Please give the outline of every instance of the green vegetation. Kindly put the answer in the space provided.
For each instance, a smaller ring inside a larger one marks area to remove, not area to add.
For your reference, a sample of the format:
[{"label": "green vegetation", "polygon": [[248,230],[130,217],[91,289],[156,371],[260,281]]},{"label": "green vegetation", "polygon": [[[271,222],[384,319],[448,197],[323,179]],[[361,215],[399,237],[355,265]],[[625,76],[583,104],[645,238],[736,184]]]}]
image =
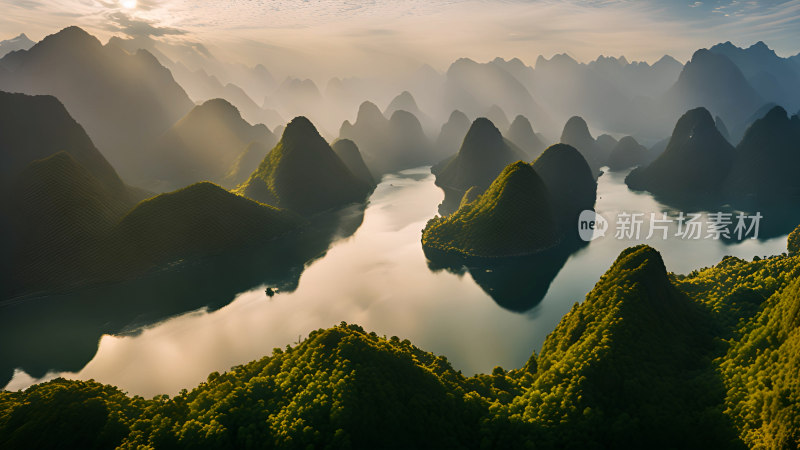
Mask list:
[{"label": "green vegetation", "polygon": [[[189,258],[213,255],[250,243],[273,239],[304,223],[295,215],[238,196],[210,183],[201,183],[136,204],[149,194],[125,185],[86,134],[55,97],[0,93],[0,151],[0,172],[3,176],[0,187],[0,299],[36,292],[56,291],[89,284],[127,279],[143,272]],[[233,107],[223,101],[211,101],[189,114],[205,116],[211,130],[222,109],[237,125],[243,125],[259,135],[262,127],[251,127],[242,121]],[[189,122],[204,122],[196,117]]]},{"label": "green vegetation", "polygon": [[263,160],[256,171],[251,174],[248,180],[237,188],[237,192],[259,202],[291,210],[304,215],[317,213],[350,203],[363,202],[366,198],[371,187],[356,177],[320,135],[312,123],[304,117],[297,117],[288,124],[280,141]]},{"label": "green vegetation", "polygon": [[4,286],[4,295],[15,291],[23,286],[35,286],[40,290],[67,283],[81,275],[80,270],[94,252],[119,219],[132,206],[126,196],[114,192],[75,160],[69,153],[62,152],[32,163],[17,176],[15,181],[9,188],[4,211],[8,218],[8,225],[14,238],[8,245],[9,267],[14,275]]},{"label": "green vegetation", "polygon": [[60,152],[66,152],[79,164],[88,170],[114,194],[123,196],[127,195],[125,186],[113,168],[98,150],[84,130],[69,114],[63,104],[53,96],[38,95],[32,96],[0,91],[0,188],[16,180],[22,170],[34,161],[39,160]]},{"label": "green vegetation", "polygon": [[291,230],[302,224],[302,220],[286,211],[258,203],[231,193],[209,182],[202,182],[171,193],[162,194],[142,202],[125,215],[109,236],[109,245],[127,272],[143,268],[147,268],[192,257],[199,257],[220,253],[225,250],[274,238]]},{"label": "green vegetation", "polygon": [[800,227],[794,230],[789,234],[788,239],[788,246],[787,246],[789,254],[794,255],[798,254],[800,251]]},{"label": "green vegetation", "polygon": [[160,396],[149,400],[124,395],[118,389],[93,382],[56,380],[18,392],[0,392],[0,448],[90,447],[95,448],[727,448],[794,448],[800,445],[800,330],[800,261],[797,256],[776,256],[749,262],[729,256],[713,267],[682,275],[669,274],[658,252],[644,245],[624,250],[582,303],[575,305],[522,368],[507,371],[502,368],[468,378],[452,368],[445,357],[430,354],[397,337],[388,339],[347,324],[313,332],[298,346],[274,350],[272,355],[222,373],[212,373],[204,384],[171,398]]},{"label": "green vegetation", "polygon": [[271,148],[264,144],[256,141],[249,144],[237,157],[231,165],[221,183],[226,186],[237,186],[247,180],[252,172],[256,170],[265,157],[269,152]]},{"label": "green vegetation", "polygon": [[423,247],[430,250],[460,255],[466,257],[501,257],[531,254],[553,246],[558,242],[558,236],[546,186],[531,165],[520,161],[508,166],[482,195],[470,201],[475,194],[475,188],[470,189],[457,212],[445,217],[436,217],[428,222],[422,236]]}]

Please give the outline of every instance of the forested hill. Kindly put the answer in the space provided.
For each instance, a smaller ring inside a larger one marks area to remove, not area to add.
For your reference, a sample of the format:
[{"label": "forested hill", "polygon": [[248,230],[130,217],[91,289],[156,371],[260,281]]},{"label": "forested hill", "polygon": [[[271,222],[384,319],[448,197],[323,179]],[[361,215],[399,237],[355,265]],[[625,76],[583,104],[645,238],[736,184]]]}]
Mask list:
[{"label": "forested hill", "polygon": [[466,378],[443,358],[421,350],[405,339],[381,337],[350,324],[312,332],[305,341],[224,373],[211,373],[206,382],[173,398],[162,397],[146,400],[94,382],[58,380],[34,386],[23,392],[0,393],[0,448],[439,448],[796,448],[800,443],[800,331],[800,255],[800,227],[790,236],[788,254],[750,261],[727,257],[715,266],[683,275],[669,274],[659,253],[647,245],[626,249],[581,303],[576,303],[523,368],[507,371],[498,367],[492,373]]}]

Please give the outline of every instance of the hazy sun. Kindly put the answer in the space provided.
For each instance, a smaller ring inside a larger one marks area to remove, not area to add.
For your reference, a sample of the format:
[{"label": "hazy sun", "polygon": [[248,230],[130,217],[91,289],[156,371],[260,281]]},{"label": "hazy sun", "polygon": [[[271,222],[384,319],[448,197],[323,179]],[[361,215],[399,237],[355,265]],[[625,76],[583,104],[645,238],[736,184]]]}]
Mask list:
[{"label": "hazy sun", "polygon": [[120,3],[123,8],[128,9],[132,9],[136,8],[137,4],[137,0],[121,0]]}]

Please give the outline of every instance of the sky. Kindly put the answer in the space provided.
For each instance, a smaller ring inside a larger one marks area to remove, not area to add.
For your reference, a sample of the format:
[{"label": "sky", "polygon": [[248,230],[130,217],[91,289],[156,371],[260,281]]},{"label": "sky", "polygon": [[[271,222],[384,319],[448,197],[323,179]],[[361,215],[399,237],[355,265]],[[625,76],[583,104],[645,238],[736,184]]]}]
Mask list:
[{"label": "sky", "polygon": [[218,55],[249,64],[264,63],[267,67],[282,66],[288,71],[302,71],[304,66],[319,66],[343,76],[370,71],[390,71],[427,63],[442,71],[459,56],[482,60],[517,57],[533,66],[537,56],[564,53],[586,62],[602,54],[652,62],[667,53],[685,62],[696,49],[727,41],[746,47],[762,39],[782,57],[800,53],[800,0],[700,0],[344,0],[212,0],[200,1],[178,0],[0,0],[0,39],[6,39],[23,32],[35,41],[68,25],[78,25],[105,41],[109,36],[150,37],[175,43],[202,42]]}]

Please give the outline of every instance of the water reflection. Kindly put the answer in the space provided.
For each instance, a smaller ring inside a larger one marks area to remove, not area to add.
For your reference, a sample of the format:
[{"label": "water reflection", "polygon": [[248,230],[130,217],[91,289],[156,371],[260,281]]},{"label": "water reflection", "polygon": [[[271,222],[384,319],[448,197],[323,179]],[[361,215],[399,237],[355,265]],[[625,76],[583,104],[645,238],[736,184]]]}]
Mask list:
[{"label": "water reflection", "polygon": [[176,270],[162,270],[137,280],[95,287],[61,295],[20,298],[0,304],[0,385],[8,384],[16,367],[37,379],[52,371],[79,371],[90,361],[97,351],[100,338],[103,334],[134,335],[144,327],[176,315],[203,308],[211,312],[226,305],[240,293],[264,285],[278,292],[296,291],[303,269],[310,263],[324,256],[331,243],[353,234],[363,221],[364,205],[354,205],[314,219],[314,225],[284,239],[266,243],[195,261]]},{"label": "water reflection", "polygon": [[[272,278],[255,250],[242,261],[232,260],[207,269],[192,280],[128,293],[129,286],[104,288],[75,295],[72,303],[85,306],[60,308],[58,299],[49,299],[21,314],[6,314],[7,308],[0,309],[0,331],[9,325],[16,326],[16,332],[0,337],[2,367],[21,367],[7,387],[16,390],[41,380],[42,371],[50,370],[48,376],[98,380],[140,395],[173,394],[202,382],[210,372],[221,371],[271,353],[273,348],[292,344],[316,328],[326,328],[343,321],[359,324],[381,335],[405,337],[421,348],[444,356],[466,374],[489,373],[497,364],[506,368],[521,367],[570,308],[584,297],[623,249],[645,241],[660,251],[669,270],[683,273],[719,262],[725,254],[747,258],[781,253],[786,250],[785,237],[765,241],[751,240],[732,246],[716,240],[616,240],[611,233],[568,256],[566,262],[543,267],[532,265],[513,276],[504,271],[430,270],[420,244],[421,231],[444,197],[426,168],[385,176],[369,200],[361,225],[355,233],[343,229],[323,251],[325,255]],[[629,191],[623,182],[624,174],[607,174],[599,178],[597,212],[610,219],[620,211],[658,212],[666,209],[648,195]],[[158,320],[152,316],[139,316],[147,304],[160,309],[165,317],[203,303],[213,305],[142,327],[135,326]],[[241,270],[255,273],[216,293],[214,284],[238,277]],[[542,301],[525,313],[514,312],[528,307],[525,301],[540,296],[540,290],[547,290]],[[182,302],[172,292],[191,292],[177,295],[189,303],[167,311],[158,303]],[[80,349],[80,357],[60,359],[67,346]],[[115,319],[114,304],[127,310],[115,324]],[[264,294],[267,286],[280,287],[272,299]],[[542,282],[531,283],[531,276],[542,276]],[[77,338],[82,344],[60,344]],[[83,335],[84,322],[92,331]],[[41,340],[35,346],[24,341]],[[556,271],[554,278],[546,270]]]},{"label": "water reflection", "polygon": [[531,310],[541,302],[547,293],[552,282],[564,266],[572,252],[581,246],[572,242],[570,245],[562,245],[534,255],[497,260],[480,264],[472,263],[466,264],[459,259],[444,259],[439,256],[425,255],[429,258],[427,262],[429,269],[435,272],[443,270],[458,275],[469,273],[472,279],[501,307],[510,311],[521,313]]}]

